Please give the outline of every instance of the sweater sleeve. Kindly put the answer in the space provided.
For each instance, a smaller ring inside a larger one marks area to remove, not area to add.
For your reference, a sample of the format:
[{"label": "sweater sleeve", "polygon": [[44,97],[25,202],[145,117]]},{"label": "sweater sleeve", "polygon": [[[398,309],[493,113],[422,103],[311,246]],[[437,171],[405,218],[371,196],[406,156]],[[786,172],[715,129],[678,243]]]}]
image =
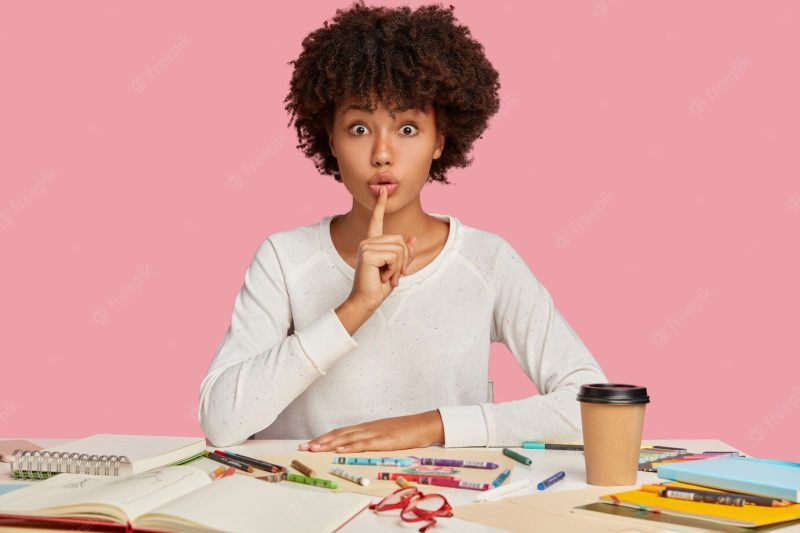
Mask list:
[{"label": "sweater sleeve", "polygon": [[502,239],[495,266],[493,286],[495,293],[492,327],[492,341],[499,341],[506,345],[524,371],[538,388],[540,394],[512,401],[440,408],[445,434],[445,447],[474,446],[520,446],[523,441],[568,442],[581,440],[580,406],[575,397],[581,384],[605,382],[606,378],[595,359],[555,306],[549,293],[514,249]]},{"label": "sweater sleeve", "polygon": [[346,330],[332,308],[298,331],[294,331],[290,303],[282,267],[272,242],[267,238],[259,248],[245,275],[244,283],[235,300],[230,326],[219,346],[200,388],[199,419],[205,435],[215,446],[228,446],[241,443],[251,435],[269,426],[285,408],[338,359],[359,346]]}]

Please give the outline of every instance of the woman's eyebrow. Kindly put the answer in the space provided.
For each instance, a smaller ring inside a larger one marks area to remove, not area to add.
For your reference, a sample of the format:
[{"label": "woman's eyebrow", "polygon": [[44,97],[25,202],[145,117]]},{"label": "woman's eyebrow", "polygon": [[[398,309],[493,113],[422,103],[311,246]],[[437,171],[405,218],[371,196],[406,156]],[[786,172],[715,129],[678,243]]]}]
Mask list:
[{"label": "woman's eyebrow", "polygon": [[[352,110],[368,112],[369,113],[374,113],[374,110],[367,105],[357,104],[348,104],[342,111],[342,115]],[[396,108],[390,111],[397,113],[401,113],[409,111],[413,112],[413,114],[418,114],[420,110],[414,109],[410,106],[405,106],[407,107]]]},{"label": "woman's eyebrow", "polygon": [[363,111],[368,112],[372,112],[372,111],[369,107],[369,106],[358,104],[349,104],[348,106],[344,108],[343,113],[353,110]]}]

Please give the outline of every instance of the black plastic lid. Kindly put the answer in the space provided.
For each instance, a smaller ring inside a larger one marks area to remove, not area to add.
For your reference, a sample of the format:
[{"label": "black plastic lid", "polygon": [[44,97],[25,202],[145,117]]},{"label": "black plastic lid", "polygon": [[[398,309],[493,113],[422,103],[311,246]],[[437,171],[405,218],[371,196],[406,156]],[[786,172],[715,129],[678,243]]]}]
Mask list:
[{"label": "black plastic lid", "polygon": [[610,404],[616,404],[620,405],[629,404],[647,404],[650,400],[646,388],[628,384],[600,383],[594,384],[582,385],[577,396],[578,401],[589,403]]}]

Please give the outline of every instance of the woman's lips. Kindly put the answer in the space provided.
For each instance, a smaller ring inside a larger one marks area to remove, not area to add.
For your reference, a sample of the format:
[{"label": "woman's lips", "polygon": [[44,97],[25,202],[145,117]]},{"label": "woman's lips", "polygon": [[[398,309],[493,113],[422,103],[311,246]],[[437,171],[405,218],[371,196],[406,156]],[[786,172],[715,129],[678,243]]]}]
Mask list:
[{"label": "woman's lips", "polygon": [[375,196],[379,196],[380,192],[380,187],[387,187],[388,196],[393,195],[399,184],[395,183],[388,183],[386,184],[381,184],[369,185],[372,192]]}]

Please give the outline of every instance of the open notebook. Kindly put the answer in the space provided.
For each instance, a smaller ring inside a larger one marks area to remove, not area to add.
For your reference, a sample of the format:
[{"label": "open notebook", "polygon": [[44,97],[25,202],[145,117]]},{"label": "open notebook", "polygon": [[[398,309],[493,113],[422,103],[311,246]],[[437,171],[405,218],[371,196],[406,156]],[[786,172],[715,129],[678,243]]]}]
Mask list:
[{"label": "open notebook", "polygon": [[251,477],[236,475],[212,481],[206,472],[191,466],[171,466],[127,477],[111,477],[76,474],[62,474],[0,496],[0,522],[22,518],[85,525],[105,525],[114,524],[137,531],[198,532],[264,532],[271,523],[293,531],[331,532],[338,528],[366,507],[371,500],[369,496],[347,493],[318,492],[266,482]]},{"label": "open notebook", "polygon": [[35,479],[44,479],[58,473],[79,473],[99,475],[117,475],[126,476],[180,462],[196,456],[205,450],[205,439],[197,437],[128,435],[98,434],[93,436],[41,450],[19,450],[11,456],[11,475],[16,478]]}]

